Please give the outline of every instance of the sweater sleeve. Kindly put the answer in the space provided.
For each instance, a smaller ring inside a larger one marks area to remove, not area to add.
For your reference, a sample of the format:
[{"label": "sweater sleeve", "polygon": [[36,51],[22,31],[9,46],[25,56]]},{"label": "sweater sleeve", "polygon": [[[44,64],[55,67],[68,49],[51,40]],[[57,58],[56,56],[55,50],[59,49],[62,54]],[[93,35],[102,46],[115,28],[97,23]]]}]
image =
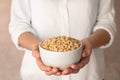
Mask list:
[{"label": "sweater sleeve", "polygon": [[103,29],[107,31],[108,32],[110,36],[110,40],[108,44],[101,46],[101,48],[105,48],[110,47],[114,40],[114,39],[116,32],[116,26],[114,18],[115,16],[114,4],[114,0],[99,0],[99,7],[98,12],[97,23],[96,23],[94,28],[93,31],[93,32],[99,29]]},{"label": "sweater sleeve", "polygon": [[21,34],[25,32],[29,32],[35,35],[36,34],[34,29],[32,27],[30,23],[31,21],[30,6],[30,2],[29,1],[31,0],[12,0],[11,5],[11,14],[10,18],[9,31],[10,34],[13,42],[18,49],[20,49],[24,50],[25,49],[20,46],[19,45],[18,40]]}]

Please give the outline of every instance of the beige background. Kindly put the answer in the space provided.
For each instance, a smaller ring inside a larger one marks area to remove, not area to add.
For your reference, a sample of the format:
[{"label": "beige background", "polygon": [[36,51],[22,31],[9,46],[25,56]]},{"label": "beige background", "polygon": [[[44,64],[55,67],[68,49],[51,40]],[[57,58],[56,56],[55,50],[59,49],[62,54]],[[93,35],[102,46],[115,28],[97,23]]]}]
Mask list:
[{"label": "beige background", "polygon": [[[8,32],[9,13],[10,5],[10,0],[0,0],[0,80],[20,80],[19,71],[22,59],[23,53],[23,52],[18,51],[13,44],[10,39],[10,36]],[[109,48],[105,50],[106,69],[105,70],[105,80],[120,80],[120,35],[119,37],[120,31],[120,8],[119,10],[120,4],[120,0],[115,0],[116,16],[116,22],[118,26],[118,32],[116,36],[115,40],[112,46]]]}]

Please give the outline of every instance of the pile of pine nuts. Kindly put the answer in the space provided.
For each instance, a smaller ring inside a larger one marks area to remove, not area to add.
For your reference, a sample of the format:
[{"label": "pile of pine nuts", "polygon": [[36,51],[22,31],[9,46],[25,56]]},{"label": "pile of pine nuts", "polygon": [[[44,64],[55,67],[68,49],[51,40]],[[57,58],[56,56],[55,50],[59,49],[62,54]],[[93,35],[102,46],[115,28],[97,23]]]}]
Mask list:
[{"label": "pile of pine nuts", "polygon": [[41,42],[40,46],[45,49],[52,51],[60,52],[64,52],[74,50],[79,47],[80,47],[80,41],[74,38],[63,36],[57,36],[59,37],[55,37],[47,39],[42,42]]}]

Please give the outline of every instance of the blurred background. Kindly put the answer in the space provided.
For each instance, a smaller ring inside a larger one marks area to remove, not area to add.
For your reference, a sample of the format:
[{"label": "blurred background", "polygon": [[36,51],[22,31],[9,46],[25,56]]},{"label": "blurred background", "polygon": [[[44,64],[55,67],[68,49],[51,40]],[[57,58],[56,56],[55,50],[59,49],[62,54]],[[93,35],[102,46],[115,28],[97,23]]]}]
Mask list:
[{"label": "blurred background", "polygon": [[[22,59],[23,55],[24,55],[23,52],[17,50],[13,44],[10,38],[10,36],[8,32],[8,27],[10,12],[10,0],[0,0],[0,80],[21,80],[20,77],[20,76],[19,72]],[[106,62],[105,69],[105,80],[120,80],[120,34],[119,36],[120,32],[120,0],[113,0],[115,1],[116,17],[116,22],[118,27],[117,31],[118,30],[115,40],[112,46],[111,47],[106,49],[105,52],[105,64]]]}]

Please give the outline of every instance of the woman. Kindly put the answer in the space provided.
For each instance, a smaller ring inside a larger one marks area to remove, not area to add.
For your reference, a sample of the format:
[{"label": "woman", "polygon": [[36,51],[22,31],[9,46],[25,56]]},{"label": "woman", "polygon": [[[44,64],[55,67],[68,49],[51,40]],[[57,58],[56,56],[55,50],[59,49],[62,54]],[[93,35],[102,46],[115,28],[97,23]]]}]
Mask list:
[{"label": "woman", "polygon": [[[25,51],[21,68],[21,76],[23,80],[102,80],[104,77],[104,62],[103,49],[110,46],[113,42],[116,31],[116,29],[114,21],[114,13],[113,0],[12,0],[11,15],[11,17],[9,31],[11,35],[13,41],[17,48],[21,49]],[[40,57],[38,48],[39,42],[45,39],[56,36],[60,36],[58,35],[64,35],[73,37],[82,41],[83,45],[83,47],[82,58],[78,64],[73,64],[68,68],[62,71],[61,71],[57,68],[51,67],[53,66],[47,66],[43,64]]]}]

